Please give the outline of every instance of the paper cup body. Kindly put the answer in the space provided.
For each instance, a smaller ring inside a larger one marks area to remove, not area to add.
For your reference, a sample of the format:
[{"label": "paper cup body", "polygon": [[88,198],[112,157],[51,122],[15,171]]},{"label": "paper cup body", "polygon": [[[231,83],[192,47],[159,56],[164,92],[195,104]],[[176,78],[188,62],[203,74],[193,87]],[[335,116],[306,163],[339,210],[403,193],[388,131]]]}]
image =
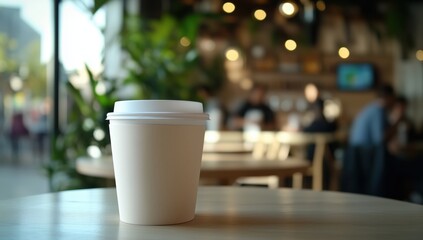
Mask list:
[{"label": "paper cup body", "polygon": [[[146,225],[160,225],[175,224],[189,221],[194,218],[205,128],[204,114],[197,104],[190,105],[197,105],[197,110],[191,109],[187,112],[183,112],[184,108],[176,108],[173,113],[179,114],[179,117],[165,116],[160,116],[160,109],[148,108],[148,113],[155,113],[157,116],[146,116],[138,109],[135,114],[130,112],[126,115],[122,112],[108,115],[114,168],[120,220],[127,223]],[[120,105],[120,110],[125,108]],[[164,110],[169,113],[169,108]],[[124,111],[132,110],[128,108]]]}]

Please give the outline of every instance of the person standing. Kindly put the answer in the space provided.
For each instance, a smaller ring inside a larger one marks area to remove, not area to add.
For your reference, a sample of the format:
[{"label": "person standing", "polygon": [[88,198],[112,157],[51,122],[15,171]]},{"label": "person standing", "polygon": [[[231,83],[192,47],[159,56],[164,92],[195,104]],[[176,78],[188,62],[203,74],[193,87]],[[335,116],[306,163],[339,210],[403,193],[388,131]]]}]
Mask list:
[{"label": "person standing", "polygon": [[389,113],[395,102],[395,94],[393,88],[389,85],[383,85],[377,91],[377,99],[365,107],[357,116],[354,120],[350,130],[349,141],[345,154],[343,168],[342,183],[343,191],[381,196],[385,197],[389,195],[389,175],[391,174],[390,161],[390,156],[387,150],[387,144],[394,135],[399,122],[389,123]]},{"label": "person standing", "polygon": [[350,132],[349,144],[355,146],[363,147],[374,146],[384,144],[394,135],[397,122],[393,122],[391,127],[389,121],[389,113],[395,103],[395,94],[393,88],[387,84],[378,89],[376,100],[365,107],[358,115],[353,122]]},{"label": "person standing", "polygon": [[24,116],[22,112],[18,112],[13,115],[12,118],[10,133],[10,139],[12,150],[12,157],[15,161],[15,164],[19,159],[19,154],[21,150],[20,147],[20,143],[21,139],[28,136],[29,132],[24,121]]}]

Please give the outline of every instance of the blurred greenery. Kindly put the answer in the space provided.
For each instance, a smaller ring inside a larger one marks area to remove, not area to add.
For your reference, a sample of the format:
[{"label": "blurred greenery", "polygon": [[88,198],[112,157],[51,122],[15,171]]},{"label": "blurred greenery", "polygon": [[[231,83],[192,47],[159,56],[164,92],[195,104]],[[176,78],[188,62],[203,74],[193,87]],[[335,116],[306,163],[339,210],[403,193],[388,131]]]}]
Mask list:
[{"label": "blurred greenery", "polygon": [[[194,88],[197,82],[192,75],[198,66],[198,55],[195,46],[199,17],[194,15],[183,19],[178,19],[168,16],[164,16],[160,19],[152,20],[143,19],[138,16],[129,16],[125,18],[124,25],[120,37],[120,42],[123,51],[127,54],[127,58],[123,64],[126,68],[126,77],[122,79],[106,79],[102,73],[97,76],[92,73],[87,65],[86,70],[89,80],[88,89],[75,87],[70,81],[66,82],[65,87],[72,101],[66,127],[61,134],[53,138],[52,160],[46,168],[50,181],[50,187],[52,191],[71,189],[105,186],[101,179],[84,176],[77,173],[75,164],[78,157],[87,156],[87,147],[96,146],[100,148],[104,155],[110,153],[110,138],[106,114],[113,111],[114,102],[120,99],[194,99],[195,93]],[[95,130],[105,132],[105,137],[97,140],[94,135]],[[105,92],[98,91],[98,86],[101,84],[107,87]],[[130,94],[121,92],[128,88],[131,89]]]},{"label": "blurred greenery", "polygon": [[[68,80],[66,83],[66,88],[73,101],[69,112],[67,124],[62,133],[53,140],[54,146],[52,153],[52,159],[47,167],[48,176],[50,177],[51,190],[55,191],[85,187],[95,187],[102,186],[103,182],[99,179],[83,176],[77,173],[75,169],[75,161],[78,157],[87,155],[87,148],[90,146],[96,146],[105,153],[108,153],[110,135],[106,118],[107,113],[113,111],[114,102],[118,99],[116,94],[117,90],[116,81],[105,79],[101,74],[96,77],[86,65],[89,81],[89,91],[86,93],[72,85]],[[106,91],[103,92],[98,90],[99,84],[107,84]],[[95,138],[95,130],[105,134],[102,138]]]},{"label": "blurred greenery", "polygon": [[41,52],[41,44],[38,40],[30,43],[26,50],[27,55],[26,60],[23,64],[27,71],[25,78],[25,87],[31,90],[32,97],[36,97],[45,98],[47,95],[47,68],[46,64],[42,64],[40,60]]},{"label": "blurred greenery", "polygon": [[135,91],[134,99],[192,99],[194,96],[193,88],[196,82],[192,77],[193,71],[198,64],[198,55],[195,45],[196,34],[199,23],[199,17],[194,14],[182,20],[178,20],[166,14],[162,18],[154,20],[147,20],[137,16],[127,16],[121,37],[121,43],[124,51],[128,54],[129,58],[126,64],[128,73],[124,83],[132,87]]},{"label": "blurred greenery", "polygon": [[[123,79],[107,79],[101,74],[96,76],[86,67],[89,80],[89,87],[87,91],[73,86],[70,82],[66,82],[66,88],[69,93],[73,103],[68,118],[67,125],[62,134],[54,137],[53,159],[47,168],[51,182],[51,189],[56,191],[84,187],[95,187],[101,185],[101,180],[80,175],[75,171],[75,159],[81,156],[86,156],[88,146],[97,146],[106,153],[109,146],[109,132],[105,114],[112,111],[114,102],[119,99],[178,99],[185,100],[197,98],[195,88],[198,84],[207,85],[214,89],[221,87],[224,80],[223,60],[218,57],[208,65],[201,64],[196,46],[197,36],[200,26],[207,18],[218,22],[222,21],[221,27],[226,25],[221,15],[194,14],[190,13],[180,17],[165,15],[157,19],[147,19],[141,16],[133,15],[125,15],[121,31],[118,37],[119,42],[126,57],[123,64],[125,76]],[[401,37],[403,29],[398,24],[404,20],[405,15],[393,13],[387,16],[392,36]],[[111,0],[93,0],[94,5],[84,8],[93,14],[106,5]],[[94,133],[97,129],[105,132],[105,137],[100,140],[94,138]],[[253,33],[261,26],[255,21],[248,26]],[[96,90],[101,83],[106,85],[106,92],[102,93]],[[122,94],[122,90],[130,89],[129,93]],[[2,52],[0,48],[0,61]],[[2,42],[0,37],[0,47]]]},{"label": "blurred greenery", "polygon": [[16,51],[16,41],[1,33],[0,34],[0,77],[2,90],[6,92],[11,91],[8,86],[10,76],[16,75],[23,79],[24,84],[23,88],[30,90],[31,96],[33,98],[45,98],[47,93],[46,89],[47,77],[47,70],[46,64],[42,64],[40,60],[41,45],[39,40],[32,41],[22,49],[25,57],[23,59],[19,59],[10,54],[10,52]]},{"label": "blurred greenery", "polygon": [[4,34],[0,32],[0,73],[7,72],[11,72],[16,70],[17,68],[17,64],[16,60],[13,59],[8,56],[8,51],[13,49],[17,46],[16,45],[15,41],[9,38]]}]

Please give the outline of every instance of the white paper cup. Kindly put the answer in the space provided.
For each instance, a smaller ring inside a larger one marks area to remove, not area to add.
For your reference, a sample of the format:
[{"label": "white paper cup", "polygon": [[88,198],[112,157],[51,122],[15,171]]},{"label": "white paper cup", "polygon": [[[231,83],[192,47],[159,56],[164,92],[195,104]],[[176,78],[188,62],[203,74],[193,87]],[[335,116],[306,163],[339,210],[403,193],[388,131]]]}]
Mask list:
[{"label": "white paper cup", "polygon": [[[203,113],[201,103],[182,101],[163,101],[141,100],[139,101],[128,101],[128,106],[123,102],[116,102],[114,113],[109,113],[111,142],[120,219],[122,222],[145,225],[158,225],[175,224],[193,220],[195,213],[195,208],[206,120],[208,115]],[[144,109],[148,114],[143,114]]]}]

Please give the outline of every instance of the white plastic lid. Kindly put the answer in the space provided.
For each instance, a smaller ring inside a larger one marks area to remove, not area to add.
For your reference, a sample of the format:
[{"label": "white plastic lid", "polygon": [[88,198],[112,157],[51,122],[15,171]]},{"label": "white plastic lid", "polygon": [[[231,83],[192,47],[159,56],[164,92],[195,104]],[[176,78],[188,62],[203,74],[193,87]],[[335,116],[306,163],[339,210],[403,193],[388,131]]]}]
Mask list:
[{"label": "white plastic lid", "polygon": [[209,118],[208,114],[202,113],[172,113],[164,112],[162,113],[108,113],[107,115],[107,119],[142,119],[140,118],[147,119],[156,119],[165,118],[170,119],[168,118],[177,119],[192,119],[205,120],[209,120]]},{"label": "white plastic lid", "polygon": [[119,101],[115,102],[114,107],[114,113],[158,113],[162,112],[189,113],[203,113],[203,107],[201,103],[192,101],[170,100],[127,100],[125,101]]},{"label": "white plastic lid", "polygon": [[188,121],[195,120],[204,122],[209,119],[209,115],[203,112],[203,105],[199,102],[172,100],[130,100],[128,101],[121,101],[115,102],[114,108],[114,112],[108,113],[107,116],[107,120],[142,120],[140,119],[149,120],[169,120],[171,119],[181,121]]}]

